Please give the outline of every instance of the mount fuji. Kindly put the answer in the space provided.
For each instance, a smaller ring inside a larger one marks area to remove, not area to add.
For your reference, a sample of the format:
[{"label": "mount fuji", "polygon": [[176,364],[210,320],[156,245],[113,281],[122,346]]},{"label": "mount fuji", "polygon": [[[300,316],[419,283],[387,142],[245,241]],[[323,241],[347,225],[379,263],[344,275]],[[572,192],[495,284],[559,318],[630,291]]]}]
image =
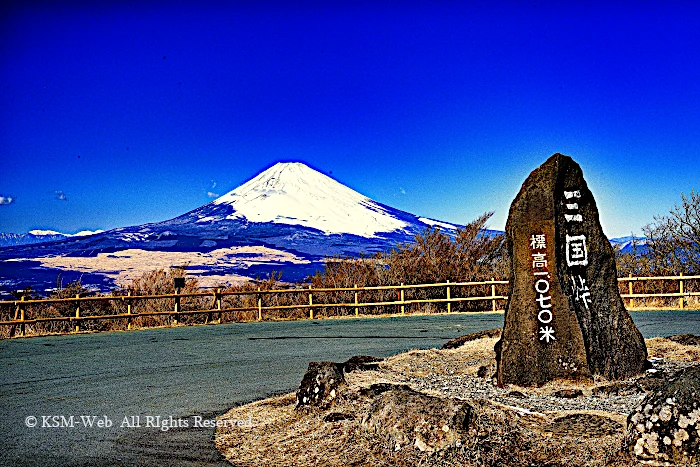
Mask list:
[{"label": "mount fuji", "polygon": [[[206,205],[176,218],[156,225],[187,226],[209,232],[226,232],[229,237],[243,235],[246,241],[265,239],[273,245],[313,254],[348,254],[381,250],[395,245],[397,241],[411,241],[416,234],[436,225],[448,231],[456,231],[458,226],[421,217],[383,205],[355,191],[302,163],[278,163],[237,188]],[[250,235],[251,231],[261,235]]]},{"label": "mount fuji", "polygon": [[12,280],[12,269],[16,270],[24,263],[35,270],[44,269],[54,273],[52,281],[55,285],[56,270],[64,274],[71,271],[87,274],[107,275],[114,282],[134,277],[124,273],[134,267],[126,259],[134,259],[151,264],[151,269],[189,263],[188,274],[220,280],[228,275],[251,277],[268,275],[272,270],[283,270],[284,280],[299,280],[321,268],[325,258],[339,255],[355,256],[389,250],[399,243],[412,242],[416,234],[424,232],[428,228],[438,227],[452,236],[460,226],[414,215],[377,202],[300,162],[287,162],[274,165],[232,191],[201,207],[166,221],[115,229],[83,237],[72,237],[57,241],[0,248],[0,289],[9,281],[14,289],[23,284]]}]

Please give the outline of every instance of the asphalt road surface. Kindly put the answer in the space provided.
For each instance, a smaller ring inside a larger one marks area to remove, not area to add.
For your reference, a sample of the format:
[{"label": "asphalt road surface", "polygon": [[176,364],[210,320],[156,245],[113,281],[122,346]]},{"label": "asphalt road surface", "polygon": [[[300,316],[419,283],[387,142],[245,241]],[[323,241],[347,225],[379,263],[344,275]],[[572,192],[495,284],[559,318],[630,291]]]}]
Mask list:
[{"label": "asphalt road surface", "polygon": [[[500,327],[503,323],[501,314],[466,315],[465,314],[392,318],[253,323],[34,338],[0,341],[0,465],[132,466],[137,465],[228,466],[216,450],[212,441],[214,429],[206,425],[218,415],[235,405],[296,389],[309,362],[322,360],[343,361],[354,355],[388,356],[414,348],[439,347],[448,339],[475,331]],[[645,337],[690,333],[700,334],[700,312],[633,313],[633,318]]]}]

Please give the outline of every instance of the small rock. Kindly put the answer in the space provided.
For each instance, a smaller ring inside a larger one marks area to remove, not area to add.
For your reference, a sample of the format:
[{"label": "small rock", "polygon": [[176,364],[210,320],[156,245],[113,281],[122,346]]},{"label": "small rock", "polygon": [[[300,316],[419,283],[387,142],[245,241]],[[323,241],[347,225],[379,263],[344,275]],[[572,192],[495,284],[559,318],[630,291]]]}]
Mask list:
[{"label": "small rock", "polygon": [[344,371],[347,373],[354,371],[364,371],[377,370],[379,367],[378,363],[383,361],[384,359],[371,356],[360,355],[352,357],[345,362],[344,363]]},{"label": "small rock", "polygon": [[354,419],[354,416],[350,414],[347,414],[339,412],[332,412],[324,416],[323,420],[326,422],[336,422],[346,420],[350,420]]},{"label": "small rock", "polygon": [[572,399],[584,396],[582,390],[578,389],[563,389],[557,391],[552,394],[556,397],[561,398]]},{"label": "small rock", "polygon": [[304,406],[325,406],[330,404],[337,396],[337,389],[345,385],[345,380],[343,370],[343,364],[331,362],[310,362],[296,395],[297,408]]},{"label": "small rock", "polygon": [[592,394],[598,396],[602,395],[609,396],[613,395],[620,396],[625,396],[633,394],[639,394],[643,392],[643,389],[634,383],[626,382],[615,382],[604,386],[600,386],[593,389]]},{"label": "small rock", "polygon": [[387,391],[398,388],[408,390],[411,388],[407,385],[399,385],[388,383],[375,383],[369,387],[360,389],[360,395],[370,397],[375,397]]}]

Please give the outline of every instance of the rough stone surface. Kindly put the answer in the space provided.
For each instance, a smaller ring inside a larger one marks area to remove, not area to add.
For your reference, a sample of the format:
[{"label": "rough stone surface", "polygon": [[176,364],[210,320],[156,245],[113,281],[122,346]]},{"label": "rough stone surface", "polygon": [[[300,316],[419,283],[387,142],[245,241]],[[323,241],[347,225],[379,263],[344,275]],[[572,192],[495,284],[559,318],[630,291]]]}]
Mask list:
[{"label": "rough stone surface", "polygon": [[671,462],[681,465],[700,465],[700,365],[695,365],[680,372],[670,379],[662,389],[648,395],[637,408],[627,419],[627,430],[625,442],[631,454],[641,460]]},{"label": "rough stone surface", "polygon": [[644,371],[647,353],[644,341],[625,308],[618,289],[614,250],[602,231],[597,206],[578,164],[567,156],[555,154],[530,174],[511,206],[506,229],[507,246],[511,260],[511,281],[509,299],[505,313],[503,334],[496,346],[498,383],[537,386],[556,379],[589,379],[594,375],[601,375],[612,380],[624,379]]},{"label": "rough stone surface", "polygon": [[639,394],[643,392],[643,389],[637,383],[625,381],[626,382],[615,382],[602,386],[597,387],[592,390],[592,394],[596,396],[625,396],[635,394]]},{"label": "rough stone surface", "polygon": [[458,337],[450,340],[444,344],[441,348],[442,350],[449,349],[454,349],[463,346],[465,343],[479,339],[487,337],[488,338],[495,338],[500,337],[502,332],[501,328],[479,331]]},{"label": "rough stone surface", "polygon": [[345,373],[348,373],[354,371],[364,371],[377,370],[379,362],[381,362],[385,359],[371,356],[358,355],[350,358],[343,364]]},{"label": "rough stone surface", "polygon": [[592,437],[611,436],[621,431],[623,428],[622,424],[607,417],[594,414],[570,414],[555,419],[550,422],[544,427],[543,431],[560,437],[565,435],[569,436],[584,437]]},{"label": "rough stone surface", "polygon": [[338,397],[341,387],[345,385],[345,380],[343,370],[344,364],[331,362],[311,362],[302,380],[299,388],[296,394],[296,404],[297,408],[304,406],[328,406]]},{"label": "rough stone surface", "polygon": [[460,445],[467,435],[474,411],[471,405],[463,401],[429,395],[414,390],[404,385],[383,385],[372,395],[376,397],[362,421],[362,426],[390,435],[396,449],[406,446],[413,446],[421,451],[434,452],[455,444]]},{"label": "rough stone surface", "polygon": [[570,399],[581,397],[584,395],[582,389],[563,389],[554,392],[554,397]]}]

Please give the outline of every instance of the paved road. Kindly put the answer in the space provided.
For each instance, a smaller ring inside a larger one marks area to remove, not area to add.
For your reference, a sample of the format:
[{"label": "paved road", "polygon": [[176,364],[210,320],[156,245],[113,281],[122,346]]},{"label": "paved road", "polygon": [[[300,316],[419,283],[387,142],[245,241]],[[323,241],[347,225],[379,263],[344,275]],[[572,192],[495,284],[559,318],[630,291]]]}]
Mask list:
[{"label": "paved road", "polygon": [[[502,326],[502,315],[481,315],[423,316],[402,318],[254,323],[24,339],[0,342],[0,465],[74,465],[78,466],[155,465],[227,465],[212,446],[213,429],[194,427],[195,416],[208,421],[232,406],[277,393],[292,391],[297,387],[309,361],[328,360],[341,361],[358,354],[385,356],[415,348],[438,347],[448,339],[474,331]],[[637,313],[632,316],[645,337],[683,333],[700,334],[700,312]],[[96,417],[93,422],[112,423],[111,427],[87,427],[81,416]],[[162,431],[162,420],[171,421],[187,425]],[[139,415],[141,427],[122,426],[125,418],[129,421]],[[37,417],[37,427],[26,426],[26,417]],[[44,421],[41,416],[65,416],[64,420],[51,418]]]}]

